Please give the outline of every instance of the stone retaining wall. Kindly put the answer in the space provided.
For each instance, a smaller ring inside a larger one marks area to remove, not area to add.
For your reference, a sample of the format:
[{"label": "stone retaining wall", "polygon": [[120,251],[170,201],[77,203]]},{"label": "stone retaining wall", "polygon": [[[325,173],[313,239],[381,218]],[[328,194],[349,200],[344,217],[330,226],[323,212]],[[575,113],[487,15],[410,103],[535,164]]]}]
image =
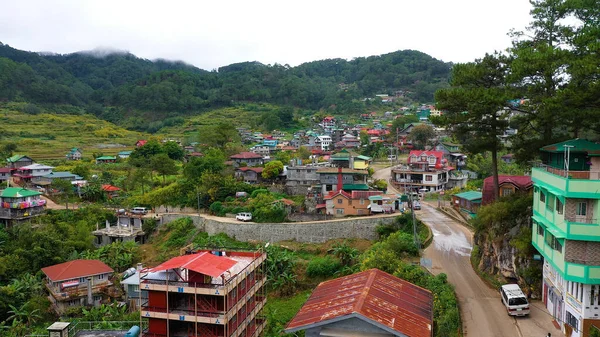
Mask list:
[{"label": "stone retaining wall", "polygon": [[183,217],[191,218],[195,226],[212,236],[222,232],[240,241],[249,241],[253,240],[267,242],[276,242],[288,240],[295,240],[299,242],[320,243],[333,239],[346,238],[358,238],[372,240],[377,240],[376,227],[380,224],[390,224],[396,216],[386,216],[351,218],[339,220],[295,223],[243,223],[238,221],[225,219],[220,221],[203,217],[202,215],[174,214],[163,214],[161,220],[161,225]]}]

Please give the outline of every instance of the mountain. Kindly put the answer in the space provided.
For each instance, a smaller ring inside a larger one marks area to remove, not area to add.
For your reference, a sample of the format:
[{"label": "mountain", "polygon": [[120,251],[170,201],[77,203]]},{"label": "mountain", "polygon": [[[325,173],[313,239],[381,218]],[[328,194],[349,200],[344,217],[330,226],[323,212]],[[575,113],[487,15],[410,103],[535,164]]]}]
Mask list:
[{"label": "mountain", "polygon": [[231,105],[240,102],[262,102],[293,106],[308,110],[326,109],[334,113],[351,113],[366,109],[360,99],[378,94],[392,94],[397,91],[405,91],[412,99],[423,102],[432,101],[434,91],[447,85],[451,64],[437,60],[426,54],[411,50],[398,51],[378,56],[360,57],[351,60],[331,59],[310,62],[294,67],[279,65],[265,65],[257,61],[238,63],[220,67],[217,71],[209,72],[182,62],[143,59],[124,51],[100,49],[63,55],[22,51],[0,43],[0,101],[25,101],[38,104],[67,104],[84,107],[99,116],[117,123],[132,117],[144,116],[136,122],[148,123],[155,120],[201,112],[206,109]]}]

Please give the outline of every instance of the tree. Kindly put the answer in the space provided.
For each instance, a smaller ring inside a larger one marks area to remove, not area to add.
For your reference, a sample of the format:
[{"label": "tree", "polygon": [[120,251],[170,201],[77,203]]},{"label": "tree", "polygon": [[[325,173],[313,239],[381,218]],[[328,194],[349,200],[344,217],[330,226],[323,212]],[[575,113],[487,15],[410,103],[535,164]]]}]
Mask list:
[{"label": "tree", "polygon": [[5,143],[2,147],[2,152],[3,156],[7,158],[13,156],[14,153],[17,149],[17,144],[10,142],[9,143]]},{"label": "tree", "polygon": [[491,55],[487,54],[484,58],[472,63],[456,64],[452,70],[451,88],[438,90],[435,96],[437,107],[445,112],[439,118],[432,118],[435,124],[451,128],[462,141],[466,149],[473,153],[490,151],[492,156],[492,171],[494,183],[495,198],[499,197],[498,174],[498,154],[502,147],[499,138],[508,127],[510,111],[505,109],[506,104],[513,96],[508,86],[506,76],[508,69],[507,59],[503,56],[498,54]]},{"label": "tree", "polygon": [[204,172],[219,173],[223,171],[225,167],[225,157],[224,153],[220,150],[216,148],[211,148],[206,151],[204,157],[192,157],[190,161],[186,163],[183,170],[183,174],[185,178],[189,181],[198,181]]},{"label": "tree", "polygon": [[163,151],[167,154],[170,159],[175,160],[181,160],[184,158],[185,154],[184,150],[177,142],[173,141],[167,141],[167,142],[163,144]]},{"label": "tree", "polygon": [[71,171],[72,173],[80,176],[84,178],[85,179],[89,179],[90,177],[90,168],[88,164],[84,163],[79,163],[81,164],[77,164]]},{"label": "tree", "polygon": [[199,129],[198,134],[198,141],[203,148],[223,148],[229,143],[237,143],[241,141],[238,131],[235,129],[234,125],[230,123],[221,122],[216,125],[204,126]]},{"label": "tree", "polygon": [[138,147],[132,151],[128,160],[130,164],[136,167],[142,167],[147,166],[151,157],[160,153],[164,153],[163,148],[160,143],[156,140],[150,140],[142,146]]},{"label": "tree", "polygon": [[170,158],[166,153],[159,153],[150,158],[150,165],[151,169],[157,172],[163,176],[163,185],[166,181],[166,175],[172,175],[177,174],[178,170],[174,160]]},{"label": "tree", "polygon": [[280,175],[283,171],[284,166],[282,162],[277,160],[273,161],[271,161],[266,164],[264,168],[262,173],[262,177],[265,179],[271,179],[275,178]]},{"label": "tree", "polygon": [[435,137],[436,135],[435,131],[432,126],[425,124],[421,124],[414,127],[408,137],[411,140],[417,145],[417,148],[425,150],[427,145],[429,141]]},{"label": "tree", "polygon": [[310,150],[303,146],[301,146],[296,150],[295,157],[297,158],[301,158],[299,159],[305,160],[310,158],[311,154]]},{"label": "tree", "polygon": [[94,202],[100,201],[104,199],[105,195],[104,191],[102,190],[102,186],[98,180],[89,181],[86,185],[81,188],[81,197],[85,200],[89,201]]},{"label": "tree", "polygon": [[75,191],[73,186],[70,181],[62,179],[54,179],[50,187],[57,191],[58,197],[64,201],[66,209],[68,209],[68,204],[70,199],[75,195]]}]

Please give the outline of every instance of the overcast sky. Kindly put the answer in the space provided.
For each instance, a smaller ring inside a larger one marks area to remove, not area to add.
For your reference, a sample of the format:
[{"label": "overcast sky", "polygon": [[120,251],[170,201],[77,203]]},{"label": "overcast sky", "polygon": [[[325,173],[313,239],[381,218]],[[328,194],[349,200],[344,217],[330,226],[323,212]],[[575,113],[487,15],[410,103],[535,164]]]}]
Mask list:
[{"label": "overcast sky", "polygon": [[404,49],[419,50],[444,61],[467,62],[483,56],[487,52],[506,49],[511,43],[507,33],[512,28],[523,29],[530,20],[529,13],[530,6],[527,0],[395,0],[382,1],[284,0],[273,1],[251,0],[136,1],[130,0],[0,0],[0,41],[22,50],[68,53],[101,47],[126,50],[140,57],[151,59],[161,58],[181,60],[207,70],[237,62],[258,61],[267,64],[279,63],[294,66],[304,62],[329,58],[351,59],[355,57],[377,55]]}]

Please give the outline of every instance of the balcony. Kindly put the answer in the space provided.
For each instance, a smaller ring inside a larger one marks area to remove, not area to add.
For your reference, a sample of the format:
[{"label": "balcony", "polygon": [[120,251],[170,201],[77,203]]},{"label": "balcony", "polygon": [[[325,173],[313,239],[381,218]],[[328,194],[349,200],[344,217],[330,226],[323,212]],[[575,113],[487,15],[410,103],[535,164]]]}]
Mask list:
[{"label": "balcony", "polygon": [[18,209],[27,209],[46,205],[46,200],[42,199],[38,199],[30,201],[14,202],[3,201],[1,204],[2,209],[3,208]]},{"label": "balcony", "polygon": [[23,219],[28,217],[40,215],[45,213],[45,208],[42,206],[33,207],[24,209],[8,208],[3,208],[5,207],[0,208],[0,218],[7,219]]},{"label": "balcony", "polygon": [[[45,285],[53,297],[58,301],[64,301],[85,296],[87,295],[88,288],[86,283],[80,286],[76,286],[62,289],[62,290],[47,283]],[[113,285],[112,282],[107,281],[97,285],[92,286],[92,294],[104,293],[108,294],[109,291],[109,287]]]},{"label": "balcony", "polygon": [[532,179],[535,184],[552,192],[570,198],[600,199],[600,179],[592,179],[596,172],[582,171],[569,171],[567,179],[567,171],[543,165],[539,167],[532,168]]}]

